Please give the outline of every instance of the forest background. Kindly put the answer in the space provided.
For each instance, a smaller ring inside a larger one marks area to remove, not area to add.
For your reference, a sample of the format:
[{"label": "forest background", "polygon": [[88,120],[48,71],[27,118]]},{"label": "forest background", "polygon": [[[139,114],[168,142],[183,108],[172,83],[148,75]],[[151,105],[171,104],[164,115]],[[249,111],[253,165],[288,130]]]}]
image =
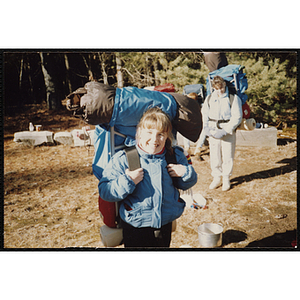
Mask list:
[{"label": "forest background", "polygon": [[[83,50],[62,51],[11,50],[3,52],[3,65],[4,115],[13,116],[24,111],[32,105],[46,104],[49,110],[63,110],[63,101],[67,95],[89,81],[94,80],[117,87],[134,86],[141,88],[148,86],[156,86],[166,83],[172,83],[178,93],[183,93],[184,85],[197,84],[205,84],[209,71],[204,62],[204,56],[202,51],[156,51],[152,52],[128,51],[111,52],[107,51]],[[296,101],[297,87],[297,51],[260,51],[226,52],[228,63],[242,65],[248,78],[248,88],[246,92],[251,112],[257,122],[265,122],[279,128],[296,127],[297,111]]]}]

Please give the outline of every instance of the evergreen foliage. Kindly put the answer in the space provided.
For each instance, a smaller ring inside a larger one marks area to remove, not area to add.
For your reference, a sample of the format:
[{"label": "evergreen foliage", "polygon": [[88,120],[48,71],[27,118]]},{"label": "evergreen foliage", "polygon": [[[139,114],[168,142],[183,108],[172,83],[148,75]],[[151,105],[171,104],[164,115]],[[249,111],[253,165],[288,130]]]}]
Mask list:
[{"label": "evergreen foliage", "polygon": [[177,56],[174,60],[168,61],[165,53],[161,53],[159,61],[164,68],[157,72],[157,77],[159,77],[161,84],[166,83],[172,83],[175,87],[177,92],[182,93],[185,85],[196,84],[200,83],[204,84],[207,76],[209,72],[207,67],[205,66],[204,61],[200,61],[198,57],[194,57],[189,54],[182,54]]},{"label": "evergreen foliage", "polygon": [[[296,97],[297,83],[296,78],[289,78],[287,75],[287,67],[288,61],[280,62],[279,58],[270,59],[266,64],[261,56],[258,60],[253,59],[249,59],[244,62],[246,69],[248,81],[248,87],[247,94],[249,98],[249,103],[254,116],[260,121],[275,123],[284,122],[296,118]],[[295,71],[296,67],[295,65],[292,70]]]},{"label": "evergreen foliage", "polygon": [[[71,87],[73,91],[90,80],[97,80],[117,87],[117,76],[116,55],[120,60],[124,86],[135,86],[141,88],[160,85],[166,83],[172,83],[178,93],[183,93],[184,85],[196,84],[200,83],[205,85],[209,70],[205,64],[203,55],[200,51],[196,52],[175,51],[169,52],[101,52],[92,51],[78,52],[64,52],[54,51],[51,55],[53,63],[51,63],[52,79],[57,94],[55,99],[63,99],[69,92]],[[251,109],[251,115],[259,122],[264,122],[274,125],[295,126],[297,117],[296,99],[297,91],[297,51],[263,51],[257,52],[245,51],[243,52],[226,52],[227,59],[229,64],[236,64],[245,66],[245,70],[248,80],[247,101]],[[16,107],[22,109],[23,105],[31,103],[40,103],[47,100],[46,94],[45,79],[43,75],[39,53],[35,51],[25,52],[13,52],[8,51],[3,54],[4,68],[4,106],[6,113],[10,111],[17,112]]]}]

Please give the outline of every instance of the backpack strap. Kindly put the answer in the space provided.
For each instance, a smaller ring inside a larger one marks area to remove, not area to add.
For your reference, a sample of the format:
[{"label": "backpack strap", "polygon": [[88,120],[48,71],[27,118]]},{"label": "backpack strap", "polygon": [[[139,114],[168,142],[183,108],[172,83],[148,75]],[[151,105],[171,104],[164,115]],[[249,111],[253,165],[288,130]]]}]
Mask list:
[{"label": "backpack strap", "polygon": [[237,94],[233,93],[230,93],[229,91],[229,97],[230,105],[232,108],[232,104],[234,100],[234,96]]},{"label": "backpack strap", "polygon": [[208,95],[207,99],[208,107],[210,107],[210,102],[211,96],[213,94]]},{"label": "backpack strap", "polygon": [[127,159],[130,172],[131,171],[133,171],[139,168],[140,168],[140,160],[138,152],[135,146],[132,146],[124,149]]},{"label": "backpack strap", "polygon": [[[136,169],[140,168],[140,160],[138,152],[135,146],[130,146],[132,147],[128,147],[124,148],[125,153],[127,158],[129,170],[132,171],[136,170]],[[122,227],[121,226],[120,218],[119,213],[120,202],[116,202],[116,223],[118,224],[118,228]]]},{"label": "backpack strap", "polygon": [[[132,146],[124,149],[127,159],[130,172],[131,171],[135,170],[139,168],[140,168],[140,158],[137,150],[135,146]],[[175,152],[173,147],[173,154],[170,154],[167,150],[165,157],[168,165],[169,164],[171,163],[176,164],[177,162]],[[175,177],[172,177],[173,183],[176,188],[177,186],[177,180],[179,180]]]},{"label": "backpack strap", "polygon": [[[173,152],[171,155],[167,150],[165,156],[167,164],[177,164],[176,156],[174,146],[173,148]],[[177,189],[178,187],[178,182],[179,178],[175,177],[171,177],[173,182],[173,184]],[[182,150],[182,151],[184,150],[178,147],[178,149]]]},{"label": "backpack strap", "polygon": [[177,163],[175,152],[173,147],[173,153],[171,154],[170,155],[169,151],[166,151],[165,157],[167,162],[167,164],[172,164],[170,163],[175,164]]},{"label": "backpack strap", "polygon": [[[131,171],[135,170],[139,168],[140,168],[140,160],[138,152],[135,146],[132,146],[124,149],[127,159],[130,172]],[[173,151],[173,154],[170,154],[167,150],[165,155],[167,163],[168,164],[172,163],[176,164],[177,163],[176,158],[175,151]]]}]

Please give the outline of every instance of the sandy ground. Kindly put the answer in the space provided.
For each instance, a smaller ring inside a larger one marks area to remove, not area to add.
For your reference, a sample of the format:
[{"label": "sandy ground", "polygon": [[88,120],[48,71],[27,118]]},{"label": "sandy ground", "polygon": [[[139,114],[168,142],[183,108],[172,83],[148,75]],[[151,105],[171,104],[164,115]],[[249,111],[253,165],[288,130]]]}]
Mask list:
[{"label": "sandy ground", "polygon": [[[99,231],[103,223],[98,210],[97,178],[92,174],[93,147],[76,147],[63,145],[28,147],[13,141],[13,132],[24,129],[29,117],[19,116],[19,123],[16,123],[14,118],[5,118],[4,145],[4,248],[23,248],[104,248],[100,238]],[[205,147],[200,157],[192,156],[193,165],[199,176],[198,182],[193,188],[193,193],[202,195],[207,201],[207,208],[196,209],[188,206],[181,217],[177,221],[177,229],[172,235],[171,248],[200,248],[198,237],[198,226],[203,223],[220,223],[223,227],[223,240],[221,248],[265,248],[276,247],[294,249],[297,227],[297,144],[295,131],[278,131],[278,144],[277,148],[237,147],[236,152],[234,170],[231,180],[232,189],[224,193],[220,188],[213,190],[207,189],[211,181],[209,158],[209,147]],[[40,115],[36,114],[46,129],[69,130],[73,127],[84,126],[78,120],[62,115],[48,115],[48,121],[53,120],[48,128]],[[123,248],[123,244],[117,248]]]}]

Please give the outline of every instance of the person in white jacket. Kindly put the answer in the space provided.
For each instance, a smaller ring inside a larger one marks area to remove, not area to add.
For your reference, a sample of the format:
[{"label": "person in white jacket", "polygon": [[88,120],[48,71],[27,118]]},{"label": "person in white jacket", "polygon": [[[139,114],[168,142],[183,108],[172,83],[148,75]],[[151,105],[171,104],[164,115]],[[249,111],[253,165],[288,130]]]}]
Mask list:
[{"label": "person in white jacket", "polygon": [[207,96],[202,108],[203,126],[203,130],[206,135],[209,136],[210,154],[210,161],[213,179],[212,183],[210,184],[209,189],[214,189],[218,187],[223,183],[222,190],[226,191],[230,189],[230,177],[232,174],[236,140],[236,133],[235,131],[241,122],[242,118],[242,106],[241,99],[236,95],[234,95],[232,103],[231,102],[228,88],[223,78],[219,76],[215,76],[212,82],[212,86],[214,90],[211,95]]}]

